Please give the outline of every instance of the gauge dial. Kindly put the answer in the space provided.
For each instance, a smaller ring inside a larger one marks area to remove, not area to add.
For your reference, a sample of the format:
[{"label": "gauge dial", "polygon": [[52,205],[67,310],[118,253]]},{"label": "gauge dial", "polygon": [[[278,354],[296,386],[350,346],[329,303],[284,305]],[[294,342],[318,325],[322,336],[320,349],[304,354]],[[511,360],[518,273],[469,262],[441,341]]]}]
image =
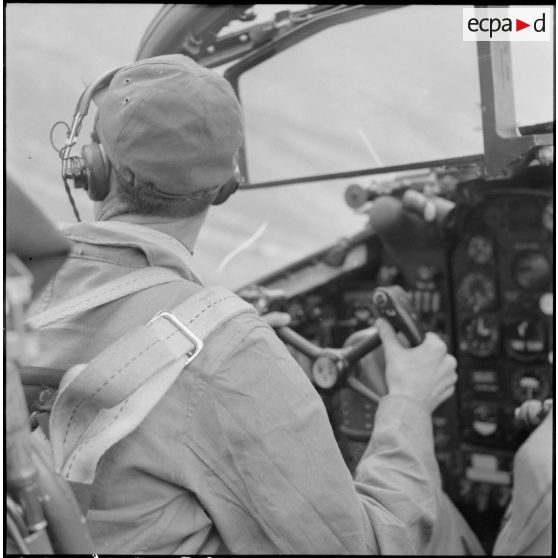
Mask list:
[{"label": "gauge dial", "polygon": [[513,265],[513,274],[516,281],[523,289],[530,291],[535,291],[543,289],[547,286],[551,278],[552,272],[550,263],[545,255],[537,251],[528,250],[519,253],[516,258]]},{"label": "gauge dial", "polygon": [[508,224],[509,216],[509,211],[508,207],[499,205],[489,205],[484,212],[484,221],[487,226],[493,228],[507,228]]},{"label": "gauge dial", "polygon": [[544,325],[543,321],[523,320],[508,324],[505,329],[505,342],[506,348],[509,354],[516,359],[522,361],[536,360],[545,356],[546,337]]},{"label": "gauge dial", "polygon": [[513,394],[518,402],[525,401],[534,398],[541,400],[547,398],[550,392],[549,371],[542,368],[532,368],[528,369],[522,369],[518,370],[513,374],[512,383]]},{"label": "gauge dial", "polygon": [[475,262],[479,264],[485,264],[492,261],[493,257],[493,244],[488,238],[478,235],[471,238],[468,244],[467,251],[469,257]]},{"label": "gauge dial", "polygon": [[481,436],[486,437],[493,435],[498,429],[498,408],[493,404],[477,402],[472,405],[472,413],[473,417],[472,425],[475,432]]},{"label": "gauge dial", "polygon": [[494,354],[498,351],[499,335],[499,324],[496,317],[488,315],[481,315],[469,319],[464,322],[462,328],[462,340],[459,348],[464,352],[466,352],[478,357],[485,357]]},{"label": "gauge dial", "polygon": [[337,383],[339,376],[339,372],[335,360],[325,355],[322,355],[315,360],[312,366],[312,379],[317,386],[323,389],[330,389]]},{"label": "gauge dial", "polygon": [[493,279],[481,272],[473,272],[464,276],[460,284],[457,295],[458,301],[462,307],[469,309],[476,312],[489,308],[494,305],[496,297],[495,290],[495,285]]}]

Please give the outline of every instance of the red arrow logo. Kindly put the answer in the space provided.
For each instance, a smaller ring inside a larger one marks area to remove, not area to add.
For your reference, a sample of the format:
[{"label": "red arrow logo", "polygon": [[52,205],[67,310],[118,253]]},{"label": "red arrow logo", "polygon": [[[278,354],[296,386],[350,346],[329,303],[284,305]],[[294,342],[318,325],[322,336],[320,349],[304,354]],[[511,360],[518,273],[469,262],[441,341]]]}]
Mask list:
[{"label": "red arrow logo", "polygon": [[530,24],[526,23],[525,22],[521,20],[516,18],[516,31],[519,31],[528,27],[530,27]]}]

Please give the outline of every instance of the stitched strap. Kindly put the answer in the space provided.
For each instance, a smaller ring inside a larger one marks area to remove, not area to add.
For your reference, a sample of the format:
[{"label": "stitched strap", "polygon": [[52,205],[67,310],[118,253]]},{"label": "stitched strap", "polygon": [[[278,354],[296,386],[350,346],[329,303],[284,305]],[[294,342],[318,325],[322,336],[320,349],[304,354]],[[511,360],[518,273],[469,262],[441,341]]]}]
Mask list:
[{"label": "stitched strap", "polygon": [[[50,431],[56,469],[66,479],[75,482],[92,483],[99,459],[109,448],[134,430],[163,396],[190,360],[195,344],[187,333],[171,320],[161,317],[119,339],[87,365],[77,365],[68,371],[61,382],[58,397],[54,405],[50,421]],[[239,314],[256,310],[229,290],[219,287],[213,287],[198,292],[173,310],[172,314],[197,337],[204,340],[223,323]]]},{"label": "stitched strap", "polygon": [[157,266],[153,266],[137,270],[94,289],[84,294],[57,305],[31,317],[27,318],[26,323],[31,328],[41,328],[74,315],[80,314],[97,307],[156,285],[185,280],[176,273]]}]

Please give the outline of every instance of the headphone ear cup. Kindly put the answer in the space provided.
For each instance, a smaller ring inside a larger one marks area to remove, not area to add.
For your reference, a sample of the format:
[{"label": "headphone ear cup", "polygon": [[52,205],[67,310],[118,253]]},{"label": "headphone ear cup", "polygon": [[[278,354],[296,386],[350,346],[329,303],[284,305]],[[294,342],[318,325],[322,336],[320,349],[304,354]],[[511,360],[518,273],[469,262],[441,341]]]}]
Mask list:
[{"label": "headphone ear cup", "polygon": [[102,145],[98,143],[92,143],[82,147],[81,154],[82,162],[86,177],[87,185],[86,189],[90,198],[94,201],[103,201],[107,196],[110,189],[109,181],[110,167],[110,163],[104,153]]},{"label": "headphone ear cup", "polygon": [[235,175],[233,178],[226,183],[220,188],[216,198],[212,203],[212,205],[219,205],[225,202],[232,194],[236,192],[239,187],[240,183],[238,176]]}]

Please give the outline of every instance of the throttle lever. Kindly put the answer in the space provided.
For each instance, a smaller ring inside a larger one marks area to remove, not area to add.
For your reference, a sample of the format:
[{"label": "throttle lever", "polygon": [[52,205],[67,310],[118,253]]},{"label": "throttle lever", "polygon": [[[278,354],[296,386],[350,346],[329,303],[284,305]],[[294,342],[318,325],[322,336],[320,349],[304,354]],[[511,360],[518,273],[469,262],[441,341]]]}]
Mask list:
[{"label": "throttle lever", "polygon": [[399,285],[390,285],[392,286],[377,287],[372,294],[372,300],[373,304],[372,311],[376,318],[383,318],[387,320],[397,332],[401,332],[405,336],[412,347],[420,345],[425,338],[425,334],[418,320],[418,317],[410,302],[408,295]]}]

